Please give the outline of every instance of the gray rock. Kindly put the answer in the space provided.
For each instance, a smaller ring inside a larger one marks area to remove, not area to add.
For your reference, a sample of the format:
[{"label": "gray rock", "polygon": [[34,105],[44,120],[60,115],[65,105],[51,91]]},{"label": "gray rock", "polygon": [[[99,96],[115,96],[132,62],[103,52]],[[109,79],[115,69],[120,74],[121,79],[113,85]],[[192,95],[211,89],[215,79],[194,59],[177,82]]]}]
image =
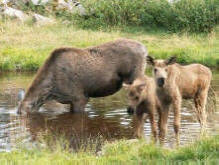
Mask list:
[{"label": "gray rock", "polygon": [[20,10],[16,9],[6,6],[5,6],[1,8],[1,10],[0,14],[6,16],[17,18],[22,21],[25,21],[28,17],[25,13]]},{"label": "gray rock", "polygon": [[39,14],[34,13],[33,16],[33,20],[38,24],[50,24],[55,22],[56,21],[52,19],[41,15]]},{"label": "gray rock", "polygon": [[77,13],[82,16],[86,15],[86,11],[84,7],[78,2],[77,1],[69,0],[67,2],[64,0],[59,0],[58,3],[58,8],[65,9],[66,9],[72,13]]},{"label": "gray rock", "polygon": [[47,4],[50,0],[31,0],[31,2],[35,5],[43,5]]}]

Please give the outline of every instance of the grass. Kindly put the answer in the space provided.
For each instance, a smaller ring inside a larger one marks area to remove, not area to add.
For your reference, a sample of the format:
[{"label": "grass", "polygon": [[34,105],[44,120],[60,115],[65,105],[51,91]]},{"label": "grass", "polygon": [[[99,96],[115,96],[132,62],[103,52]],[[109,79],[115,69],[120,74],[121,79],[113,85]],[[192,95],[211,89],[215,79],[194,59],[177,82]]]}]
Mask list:
[{"label": "grass", "polygon": [[97,31],[79,29],[72,25],[66,23],[60,22],[52,25],[40,26],[8,20],[0,20],[0,71],[9,71],[20,70],[24,71],[37,70],[43,63],[53,49],[65,46],[83,48],[99,44],[119,38],[128,38],[137,40],[143,43],[148,49],[150,54],[152,54],[158,58],[165,58],[171,55],[177,55],[178,59],[178,62],[186,64],[196,62],[212,67],[217,68],[219,67],[219,53],[218,28],[213,32],[209,34],[188,34],[184,33],[182,34],[168,33],[161,30],[145,29],[141,27],[128,27],[123,29],[119,28],[109,29],[105,29]]},{"label": "grass", "polygon": [[176,163],[177,164],[218,164],[219,160],[219,136],[214,136],[216,137],[206,138],[201,140],[187,146],[176,149],[169,149],[161,148],[152,144],[148,144],[143,140],[136,141],[132,141],[122,140],[111,143],[106,143],[102,150],[101,156],[93,153],[94,152],[80,152],[74,153],[57,145],[55,149],[52,150],[47,148],[24,149],[10,152],[9,153],[5,152],[0,153],[0,165],[9,164],[33,164],[31,165],[40,164],[54,165],[59,164],[63,165],[74,164],[99,164],[101,165],[110,164],[172,164]]}]

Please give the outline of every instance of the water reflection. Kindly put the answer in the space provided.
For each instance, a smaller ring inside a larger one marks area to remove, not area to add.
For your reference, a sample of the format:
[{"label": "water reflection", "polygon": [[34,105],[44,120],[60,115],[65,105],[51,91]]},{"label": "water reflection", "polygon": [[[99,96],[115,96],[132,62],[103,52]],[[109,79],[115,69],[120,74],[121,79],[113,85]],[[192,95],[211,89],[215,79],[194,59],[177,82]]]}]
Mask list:
[{"label": "water reflection", "polygon": [[[64,135],[70,142],[74,148],[80,148],[80,145],[88,142],[101,141],[101,139],[113,140],[123,138],[133,138],[133,131],[134,123],[131,116],[126,113],[126,92],[122,90],[114,95],[113,96],[97,99],[92,99],[87,106],[85,112],[81,114],[73,114],[69,112],[69,106],[60,104],[51,100],[41,108],[39,113],[31,114],[28,118],[19,116],[16,113],[17,99],[17,92],[22,88],[27,88],[28,84],[30,84],[33,77],[33,73],[7,73],[5,74],[1,74],[0,79],[0,151],[9,151],[16,145],[17,141],[33,143],[36,140],[41,136],[49,133],[55,136],[60,136]],[[195,140],[199,135],[200,127],[195,117],[195,115],[190,102],[184,102],[183,105],[182,111],[181,144],[185,144]],[[208,127],[208,135],[218,134],[219,130],[219,112],[209,116]],[[169,120],[169,126],[167,137],[166,145],[171,147],[174,142],[174,133],[172,124],[173,122],[173,114],[171,113]],[[216,74],[212,83],[217,95],[219,94],[219,90],[218,86],[219,82],[219,74]],[[144,126],[146,139],[149,139],[150,133],[150,125],[147,121]]]}]

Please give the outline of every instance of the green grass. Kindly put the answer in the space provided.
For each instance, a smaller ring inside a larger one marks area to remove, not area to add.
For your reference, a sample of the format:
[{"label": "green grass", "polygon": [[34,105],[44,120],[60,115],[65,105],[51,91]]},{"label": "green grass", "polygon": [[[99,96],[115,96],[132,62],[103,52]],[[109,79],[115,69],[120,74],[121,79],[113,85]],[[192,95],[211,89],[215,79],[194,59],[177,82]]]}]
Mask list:
[{"label": "green grass", "polygon": [[73,153],[66,149],[60,149],[63,147],[56,147],[55,149],[51,150],[47,148],[39,149],[25,149],[9,152],[0,152],[0,165],[9,164],[21,164],[19,165],[28,164],[34,165],[41,164],[52,165],[61,164],[65,165],[69,164],[92,164],[96,165],[117,164],[171,164],[175,163],[192,164],[218,164],[219,160],[219,136],[214,136],[216,137],[206,138],[194,143],[187,146],[176,149],[169,149],[161,148],[152,144],[148,144],[143,140],[131,142],[127,140],[122,140],[111,143],[108,143],[103,147],[101,155],[97,155],[91,152],[83,152]]},{"label": "green grass", "polygon": [[170,34],[161,30],[145,29],[141,27],[127,27],[124,29],[119,28],[99,30],[100,31],[85,30],[79,29],[72,25],[64,23],[57,23],[52,25],[40,26],[33,25],[7,20],[0,20],[0,70],[4,71],[7,70],[13,71],[14,70],[37,70],[43,63],[53,49],[65,46],[83,48],[99,44],[119,38],[128,38],[137,40],[143,43],[148,49],[150,54],[152,54],[158,58],[165,58],[172,55],[177,55],[178,59],[178,62],[187,64],[197,62],[212,67],[219,67],[219,53],[218,28],[213,32],[209,34],[176,34],[172,33]]}]

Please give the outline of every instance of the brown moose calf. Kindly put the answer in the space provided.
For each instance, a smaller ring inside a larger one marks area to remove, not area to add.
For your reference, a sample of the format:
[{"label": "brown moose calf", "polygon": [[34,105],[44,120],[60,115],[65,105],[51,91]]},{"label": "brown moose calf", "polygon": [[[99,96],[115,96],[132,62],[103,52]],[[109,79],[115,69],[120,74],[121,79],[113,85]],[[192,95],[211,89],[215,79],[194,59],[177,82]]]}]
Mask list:
[{"label": "brown moose calf", "polygon": [[160,109],[159,101],[156,94],[156,85],[154,79],[147,76],[145,76],[135,80],[132,85],[125,85],[128,90],[128,100],[129,102],[128,111],[134,111],[135,113],[134,117],[136,118],[137,126],[136,124],[135,135],[140,139],[143,135],[143,128],[145,120],[149,117],[151,125],[151,131],[153,135],[155,141],[156,141],[157,135],[157,128],[155,120],[155,115],[156,111]]},{"label": "brown moose calf", "polygon": [[110,95],[118,91],[122,86],[123,82],[130,84],[138,77],[144,75],[145,63],[147,52],[145,46],[138,42],[133,40],[124,39],[120,39],[115,41],[106,43],[101,45],[84,49],[70,48],[62,48],[54,50],[44,64],[39,70],[35,78],[26,93],[18,108],[18,113],[37,111],[47,100],[55,100],[58,102],[65,104],[71,104],[71,112],[78,112],[83,111],[87,102],[90,97],[101,97]]},{"label": "brown moose calf", "polygon": [[155,79],[156,85],[156,92],[161,104],[160,119],[159,118],[160,138],[162,142],[165,138],[165,134],[167,129],[167,122],[169,111],[170,104],[173,106],[174,118],[174,129],[176,136],[177,143],[179,143],[179,132],[181,116],[180,112],[181,110],[181,106],[182,98],[187,99],[194,99],[195,107],[198,120],[201,126],[201,131],[202,133],[206,124],[206,114],[205,109],[206,101],[211,80],[212,76],[210,69],[200,64],[193,64],[184,66],[178,65],[180,64],[175,63],[176,59],[175,57],[171,57],[170,59],[166,60],[155,60],[148,55],[147,60],[153,67],[153,74]]}]

